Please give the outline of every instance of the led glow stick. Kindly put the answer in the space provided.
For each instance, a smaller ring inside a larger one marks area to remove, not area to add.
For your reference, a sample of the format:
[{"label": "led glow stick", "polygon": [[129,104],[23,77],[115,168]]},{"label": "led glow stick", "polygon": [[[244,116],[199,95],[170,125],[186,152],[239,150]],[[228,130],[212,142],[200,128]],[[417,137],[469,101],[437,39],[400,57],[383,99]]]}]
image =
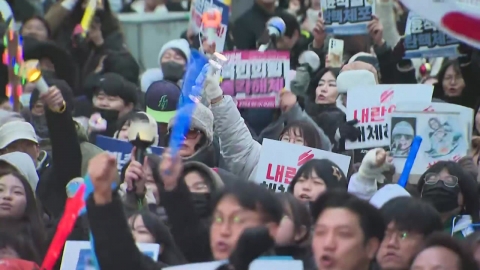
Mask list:
[{"label": "led glow stick", "polygon": [[98,0],[89,0],[89,1],[85,9],[85,11],[80,24],[82,28],[82,32],[81,35],[84,39],[85,38],[90,28],[90,26],[95,14]]},{"label": "led glow stick", "polygon": [[15,31],[15,24],[13,19],[11,21],[3,39],[3,44],[5,48],[4,52],[2,56],[2,61],[8,68],[8,76],[9,80],[6,86],[5,93],[12,107],[15,111],[19,111],[21,107],[19,99],[23,91],[21,78],[20,80],[19,75],[20,66],[23,64],[23,40],[21,36]]},{"label": "led glow stick", "polygon": [[416,136],[412,142],[408,156],[405,162],[404,168],[397,183],[401,186],[405,188],[408,182],[408,179],[414,163],[422,141],[422,139],[420,136]]},{"label": "led glow stick", "polygon": [[183,80],[182,92],[179,101],[170,138],[169,146],[171,150],[171,155],[176,156],[185,138],[185,135],[190,128],[191,117],[198,101],[201,95],[201,90],[194,88],[196,84],[196,79],[201,72],[207,62],[207,58],[202,54],[196,50],[192,50],[190,60],[188,64],[186,73]]},{"label": "led glow stick", "polygon": [[47,252],[41,267],[42,270],[51,270],[54,266],[56,262],[61,255],[61,251],[68,237],[72,231],[75,223],[78,217],[80,210],[85,206],[84,195],[85,190],[85,186],[83,183],[79,188],[74,197],[67,199],[65,207],[64,213],[57,227],[56,232]]},{"label": "led glow stick", "polygon": [[205,30],[208,44],[212,45],[216,36],[216,33],[219,27],[220,27],[222,16],[221,12],[218,9],[212,8],[203,13],[202,16],[203,29]]}]

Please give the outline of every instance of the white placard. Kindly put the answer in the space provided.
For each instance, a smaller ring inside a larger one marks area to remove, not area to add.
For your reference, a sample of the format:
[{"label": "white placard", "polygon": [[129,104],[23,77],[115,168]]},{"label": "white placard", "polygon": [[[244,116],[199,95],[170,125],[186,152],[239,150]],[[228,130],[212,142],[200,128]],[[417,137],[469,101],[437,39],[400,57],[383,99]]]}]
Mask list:
[{"label": "white placard", "polygon": [[381,85],[362,87],[356,87],[348,90],[347,99],[347,111],[346,116],[347,120],[356,119],[360,122],[357,125],[362,135],[355,141],[350,141],[346,140],[345,145],[346,150],[382,147],[390,145],[389,132],[389,116],[395,109],[398,102],[417,102],[430,103],[433,92],[433,86],[429,85],[415,84],[397,84],[395,85]]},{"label": "white placard", "polygon": [[343,155],[304,146],[268,139],[264,139],[262,145],[262,149],[258,165],[256,171],[255,182],[277,192],[285,192],[292,179],[295,175],[298,169],[306,162],[312,159],[328,159],[333,162],[347,175],[350,163],[351,156]]},{"label": "white placard", "polygon": [[[257,259],[250,264],[249,270],[265,270],[269,269],[282,270],[304,270],[303,262],[299,260],[277,260]],[[215,262],[197,263],[178,266],[175,266],[163,268],[165,270],[214,270],[218,267],[227,262],[223,261],[217,261]]]},{"label": "white placard", "polygon": [[[66,241],[65,248],[64,248],[60,270],[96,270],[91,259],[91,245],[89,241]],[[159,254],[160,246],[159,244],[153,244],[137,243],[139,250],[156,262]]]}]

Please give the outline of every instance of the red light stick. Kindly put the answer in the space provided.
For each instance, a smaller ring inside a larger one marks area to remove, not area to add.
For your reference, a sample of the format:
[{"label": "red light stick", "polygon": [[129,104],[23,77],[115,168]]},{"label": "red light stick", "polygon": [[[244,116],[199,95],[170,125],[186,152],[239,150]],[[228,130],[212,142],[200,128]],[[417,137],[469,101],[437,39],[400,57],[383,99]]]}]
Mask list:
[{"label": "red light stick", "polygon": [[56,262],[61,255],[61,251],[68,237],[73,229],[75,223],[77,219],[81,209],[85,206],[84,196],[85,188],[85,184],[82,184],[79,188],[74,197],[67,199],[64,213],[57,227],[56,232],[47,252],[41,267],[42,270],[51,270],[54,266]]}]

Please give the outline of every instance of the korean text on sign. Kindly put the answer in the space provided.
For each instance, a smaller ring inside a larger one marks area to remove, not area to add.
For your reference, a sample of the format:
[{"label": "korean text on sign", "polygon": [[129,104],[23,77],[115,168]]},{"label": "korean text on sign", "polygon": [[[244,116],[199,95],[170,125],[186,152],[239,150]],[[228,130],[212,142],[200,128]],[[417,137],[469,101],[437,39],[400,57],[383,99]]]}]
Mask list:
[{"label": "korean text on sign", "polygon": [[323,19],[324,19],[327,32],[337,35],[353,35],[364,34],[368,32],[367,26],[368,22],[372,20],[372,16],[375,12],[375,0],[322,0],[322,4]]},{"label": "korean text on sign", "polygon": [[301,166],[310,160],[315,159],[328,159],[338,165],[339,169],[343,171],[345,175],[347,175],[350,162],[350,156],[343,155],[307,147],[269,139],[264,139],[262,146],[262,150],[256,171],[255,180],[257,183],[268,188],[276,192],[286,192],[290,183]]},{"label": "korean text on sign", "polygon": [[196,34],[202,33],[202,14],[209,9],[214,8],[220,11],[222,15],[221,19],[221,23],[214,40],[216,47],[216,52],[222,52],[224,48],[230,12],[229,11],[230,7],[220,0],[212,0],[214,1],[206,0],[198,0],[194,2],[191,8],[190,15],[190,21],[189,26],[193,33]]},{"label": "korean text on sign", "polygon": [[[110,153],[116,157],[117,161],[117,165],[119,173],[120,173],[123,167],[126,163],[130,161],[131,156],[131,152],[133,147],[129,142],[125,141],[118,140],[113,138],[97,135],[95,144],[100,148]],[[149,152],[160,156],[163,152],[163,148],[157,147],[150,147]]]},{"label": "korean text on sign", "polygon": [[260,52],[256,51],[237,51],[233,52],[225,52],[224,54],[229,60],[224,65],[221,72],[222,80],[221,87],[225,95],[230,95],[235,98],[238,103],[237,106],[243,108],[271,108],[278,107],[278,94],[285,86],[290,84],[290,79],[289,75],[290,69],[289,52],[273,51]]},{"label": "korean text on sign", "polygon": [[405,54],[405,58],[414,58],[437,57],[453,57],[458,55],[457,48],[459,42],[454,38],[440,31],[429,21],[412,12],[409,12],[408,18],[406,26],[404,43],[406,51]]},{"label": "korean text on sign", "polygon": [[358,87],[349,89],[347,97],[347,120],[356,119],[360,122],[356,124],[361,134],[357,140],[352,142],[347,140],[345,144],[346,149],[358,149],[379,147],[388,146],[390,142],[389,136],[390,132],[389,121],[389,115],[394,111],[397,102],[430,102],[433,92],[433,87],[428,85],[415,85],[401,84],[399,85],[381,85],[365,87]]}]

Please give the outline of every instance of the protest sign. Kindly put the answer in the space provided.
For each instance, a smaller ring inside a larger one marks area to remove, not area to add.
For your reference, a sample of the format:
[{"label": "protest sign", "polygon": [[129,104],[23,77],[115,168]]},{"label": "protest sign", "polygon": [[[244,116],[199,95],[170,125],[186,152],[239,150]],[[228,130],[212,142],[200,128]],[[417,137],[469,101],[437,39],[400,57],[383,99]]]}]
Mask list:
[{"label": "protest sign", "polygon": [[454,104],[448,103],[442,103],[434,102],[430,103],[408,102],[398,102],[396,108],[397,111],[406,112],[418,112],[422,111],[435,112],[455,112],[460,114],[461,119],[462,123],[465,123],[466,132],[468,135],[467,141],[470,142],[472,137],[474,125],[473,118],[474,120],[474,110],[470,108]]},{"label": "protest sign", "polygon": [[[91,249],[91,245],[89,241],[66,241],[65,246],[63,253],[61,265],[60,270],[95,270],[94,263],[92,259]],[[152,259],[152,260],[157,261],[160,249],[160,244],[155,244],[137,243],[138,249],[144,254]]]},{"label": "protest sign", "polygon": [[230,10],[230,6],[225,1],[219,0],[197,0],[192,3],[190,14],[190,19],[189,26],[192,31],[194,35],[196,35],[203,32],[202,20],[202,16],[204,12],[212,8],[218,9],[222,13],[221,19],[221,23],[219,28],[214,39],[216,46],[215,52],[222,52],[224,48],[226,37],[229,19]]},{"label": "protest sign", "polygon": [[427,111],[413,112],[401,112],[397,110],[391,114],[390,125],[392,127],[391,131],[390,152],[393,157],[393,163],[397,172],[402,171],[414,137],[419,135],[423,139],[418,153],[412,168],[411,174],[420,175],[424,173],[429,167],[438,162],[444,160],[448,160],[457,161],[466,155],[468,151],[467,130],[459,112],[431,112]]},{"label": "protest sign", "polygon": [[[125,164],[130,160],[130,157],[133,146],[129,142],[116,139],[99,135],[97,135],[96,140],[96,145],[100,148],[110,153],[114,154],[117,158],[117,163],[118,171],[120,172]],[[163,152],[163,148],[159,147],[150,147],[148,151],[149,152],[160,156]]]},{"label": "protest sign", "polygon": [[388,115],[394,111],[398,102],[430,102],[433,92],[433,88],[431,85],[411,84],[400,84],[396,85],[381,85],[362,87],[356,87],[349,90],[347,96],[347,120],[356,119],[360,122],[356,125],[361,133],[360,137],[354,141],[346,140],[345,147],[347,150],[356,149],[382,147],[389,145],[389,120]]},{"label": "protest sign", "polygon": [[418,58],[441,57],[453,57],[458,56],[458,52],[457,47],[459,43],[458,41],[438,29],[433,23],[422,17],[412,12],[409,12],[405,31],[404,47],[405,46],[405,58]]},{"label": "protest sign", "polygon": [[264,52],[252,51],[235,51],[223,53],[229,59],[223,66],[221,73],[222,80],[221,85],[224,94],[232,96],[237,102],[237,106],[241,108],[271,108],[278,107],[278,94],[286,85],[290,85],[290,51],[268,51]]},{"label": "protest sign", "polygon": [[375,14],[375,0],[322,0],[321,3],[324,21],[325,21],[326,32],[335,35],[359,35],[369,33],[367,28],[368,22],[372,20],[372,15]]},{"label": "protest sign", "polygon": [[410,0],[401,0],[402,4],[406,6],[408,10],[412,11],[429,20],[435,24],[440,30],[457,39],[462,42],[477,48],[480,48],[480,35],[478,29],[480,26],[480,6],[477,0]]},{"label": "protest sign", "polygon": [[[277,256],[272,256],[272,259],[266,259],[269,257],[261,257],[253,261],[249,266],[249,270],[263,270],[267,269],[284,270],[302,270],[304,269],[302,261],[289,259],[290,260],[281,259],[277,259]],[[227,261],[217,261],[213,262],[197,263],[163,268],[165,270],[214,270],[218,269],[218,267],[227,263]]]},{"label": "protest sign", "polygon": [[257,183],[277,192],[285,192],[296,173],[299,168],[308,161],[312,159],[328,159],[337,164],[340,169],[347,175],[350,163],[350,156],[338,154],[304,146],[268,139],[264,139],[262,145],[262,150],[256,171],[255,180]]}]

